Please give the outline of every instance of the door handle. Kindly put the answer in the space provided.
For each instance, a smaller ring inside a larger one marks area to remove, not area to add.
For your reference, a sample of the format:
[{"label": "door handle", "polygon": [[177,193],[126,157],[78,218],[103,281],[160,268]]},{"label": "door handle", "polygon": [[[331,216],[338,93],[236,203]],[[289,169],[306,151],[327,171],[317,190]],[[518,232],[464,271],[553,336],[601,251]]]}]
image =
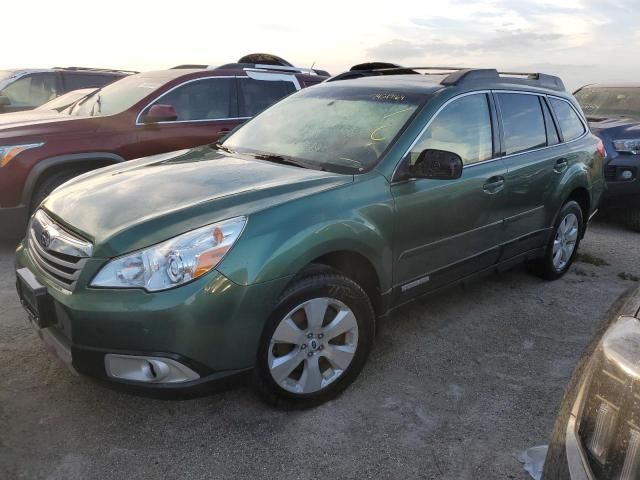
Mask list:
[{"label": "door handle", "polygon": [[562,158],[557,160],[555,164],[553,169],[555,173],[560,173],[564,172],[567,168],[568,167],[568,163],[566,159]]},{"label": "door handle", "polygon": [[500,192],[504,188],[505,180],[503,176],[493,176],[487,180],[487,181],[483,186],[483,191],[488,194],[494,194]]}]

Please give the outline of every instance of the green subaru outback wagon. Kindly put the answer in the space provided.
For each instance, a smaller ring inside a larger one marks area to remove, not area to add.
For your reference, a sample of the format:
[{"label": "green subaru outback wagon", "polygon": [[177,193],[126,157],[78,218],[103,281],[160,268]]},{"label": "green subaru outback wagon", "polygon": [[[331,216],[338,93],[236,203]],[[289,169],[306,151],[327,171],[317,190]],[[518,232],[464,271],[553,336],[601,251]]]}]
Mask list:
[{"label": "green subaru outback wagon", "polygon": [[590,131],[579,107],[558,78],[542,74],[508,75],[487,69],[453,70],[441,76],[419,74],[415,69],[359,69],[284,99],[238,129],[221,144],[150,157],[88,173],[60,187],[36,210],[16,257],[17,287],[22,303],[43,339],[76,371],[147,389],[190,391],[247,375],[266,401],[284,407],[313,405],[335,396],[354,380],[363,367],[373,343],[377,321],[411,299],[524,261],[545,279],[557,279],[568,270],[603,190],[603,149]]}]

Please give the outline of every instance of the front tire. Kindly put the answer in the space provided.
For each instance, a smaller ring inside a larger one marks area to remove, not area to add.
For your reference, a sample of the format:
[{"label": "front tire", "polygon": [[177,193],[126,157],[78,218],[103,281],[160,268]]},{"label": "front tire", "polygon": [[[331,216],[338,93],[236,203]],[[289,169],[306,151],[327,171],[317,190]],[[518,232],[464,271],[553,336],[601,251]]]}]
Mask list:
[{"label": "front tire", "polygon": [[294,281],[285,291],[270,316],[262,336],[254,370],[253,385],[260,396],[268,403],[279,408],[307,408],[324,402],[336,396],[353,382],[364,366],[373,342],[375,326],[375,315],[369,298],[358,284],[338,272],[328,269],[322,272],[312,272]]},{"label": "front tire", "polygon": [[584,229],[584,215],[580,206],[576,201],[570,200],[563,205],[557,217],[550,240],[547,246],[544,257],[534,265],[534,271],[547,280],[556,280],[563,276],[569,269],[575,258]]}]

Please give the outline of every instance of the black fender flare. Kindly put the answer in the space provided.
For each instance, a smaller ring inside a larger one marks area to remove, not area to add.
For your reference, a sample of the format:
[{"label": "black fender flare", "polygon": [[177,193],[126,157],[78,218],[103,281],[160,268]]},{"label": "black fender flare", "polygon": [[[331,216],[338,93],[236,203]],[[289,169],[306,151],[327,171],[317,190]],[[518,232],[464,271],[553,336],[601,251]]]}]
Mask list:
[{"label": "black fender flare", "polygon": [[22,195],[22,205],[30,205],[32,194],[38,182],[50,169],[65,165],[69,166],[82,164],[88,161],[103,161],[111,164],[125,162],[124,158],[116,154],[109,152],[90,152],[86,153],[69,154],[50,157],[40,161],[32,168],[27,177]]}]

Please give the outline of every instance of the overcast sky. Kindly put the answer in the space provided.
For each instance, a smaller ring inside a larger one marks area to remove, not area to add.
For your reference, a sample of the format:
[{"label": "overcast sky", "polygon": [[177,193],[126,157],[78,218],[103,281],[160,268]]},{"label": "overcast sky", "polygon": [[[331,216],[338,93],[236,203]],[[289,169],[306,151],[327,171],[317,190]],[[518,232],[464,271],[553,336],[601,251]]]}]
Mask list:
[{"label": "overcast sky", "polygon": [[0,57],[0,68],[80,65],[146,70],[167,68],[180,63],[225,63],[251,52],[275,53],[300,66],[315,65],[336,74],[356,63],[373,60],[388,61],[415,66],[435,65],[493,67],[560,74],[571,88],[587,82],[640,81],[640,0],[568,0],[556,2],[513,0],[476,1],[452,0],[438,2],[395,0],[357,2],[346,0],[295,1],[209,0],[154,1],[138,0],[71,1],[23,0],[2,3],[4,45]]}]

